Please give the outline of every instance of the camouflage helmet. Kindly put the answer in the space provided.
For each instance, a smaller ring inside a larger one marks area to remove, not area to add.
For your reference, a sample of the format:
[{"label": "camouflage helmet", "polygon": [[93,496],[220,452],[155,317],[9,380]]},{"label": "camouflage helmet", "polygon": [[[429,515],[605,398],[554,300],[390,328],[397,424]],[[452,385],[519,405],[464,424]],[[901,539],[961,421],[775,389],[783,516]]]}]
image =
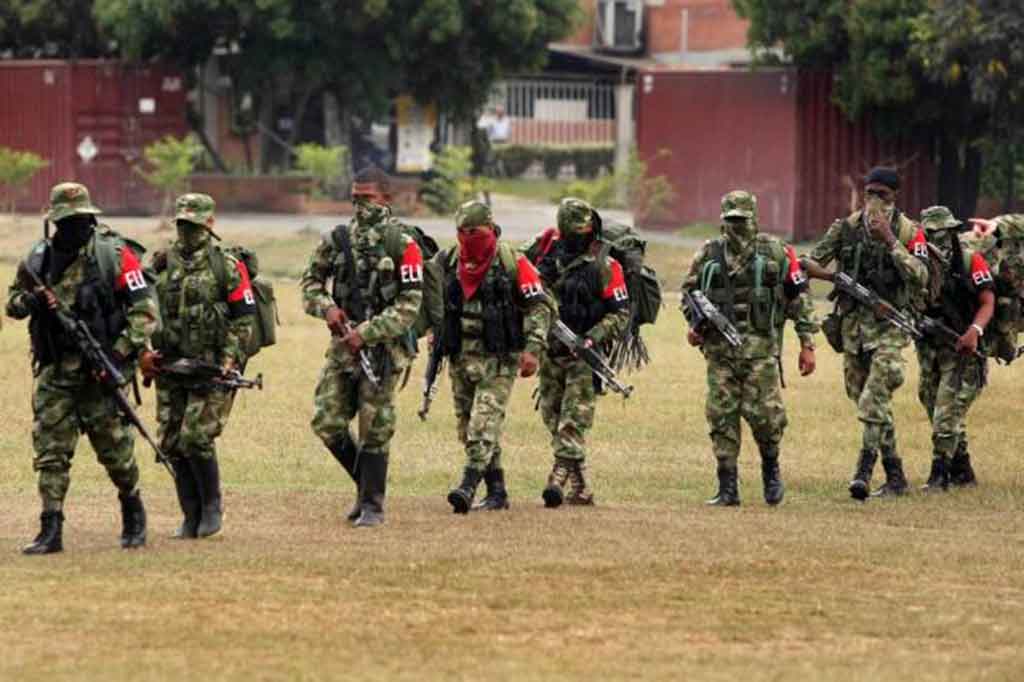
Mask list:
[{"label": "camouflage helmet", "polygon": [[592,225],[594,217],[593,208],[584,200],[572,197],[568,197],[561,200],[557,215],[557,224],[560,231],[570,233],[575,232],[588,225]]},{"label": "camouflage helmet", "polygon": [[942,206],[932,206],[923,210],[920,215],[920,220],[923,227],[927,232],[934,232],[957,228],[964,223],[955,218],[949,208]]},{"label": "camouflage helmet", "polygon": [[722,199],[721,204],[721,220],[727,220],[733,218],[742,218],[748,220],[757,220],[757,201],[755,195],[749,192],[740,190],[734,190],[725,195]]},{"label": "camouflage helmet", "polygon": [[179,196],[175,203],[175,220],[184,220],[211,229],[214,223],[215,202],[209,195],[198,193],[189,193]]},{"label": "camouflage helmet", "polygon": [[1007,240],[1019,241],[1024,240],[1024,220],[1015,219],[1016,215],[1012,218],[1004,217],[998,220],[998,228],[1002,239]]},{"label": "camouflage helmet", "polygon": [[50,221],[57,222],[74,215],[96,215],[103,212],[92,204],[88,189],[82,184],[70,182],[64,182],[53,187],[50,194],[50,205],[46,217]]},{"label": "camouflage helmet", "polygon": [[457,210],[455,216],[455,220],[456,228],[481,226],[482,225],[493,225],[493,215],[491,209],[485,203],[474,200],[463,203]]}]

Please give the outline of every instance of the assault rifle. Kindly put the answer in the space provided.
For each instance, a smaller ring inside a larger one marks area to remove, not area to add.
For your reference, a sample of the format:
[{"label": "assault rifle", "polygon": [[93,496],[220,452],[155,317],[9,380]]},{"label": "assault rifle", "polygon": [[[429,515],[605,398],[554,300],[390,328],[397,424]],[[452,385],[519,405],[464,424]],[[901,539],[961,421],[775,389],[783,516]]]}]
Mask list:
[{"label": "assault rifle", "polygon": [[443,364],[444,352],[443,340],[439,335],[435,335],[428,359],[424,379],[424,385],[422,405],[417,414],[422,421],[426,421],[438,388],[437,381]]},{"label": "assault rifle", "polygon": [[742,345],[742,337],[734,325],[706,296],[702,291],[698,290],[684,292],[682,310],[691,328],[697,330],[709,323],[720,332],[730,346],[737,348]]},{"label": "assault rifle", "polygon": [[[368,349],[364,346],[358,353],[358,357],[363,374],[374,390],[379,390],[381,386],[380,380],[373,365],[373,362]],[[347,334],[353,331],[355,327],[350,321],[346,321],[344,331]]]},{"label": "assault rifle", "polygon": [[582,359],[602,382],[616,392],[628,399],[633,391],[633,386],[622,384],[617,378],[615,372],[602,355],[592,347],[585,345],[584,341],[560,320],[556,320],[551,327],[551,331],[555,338],[569,349],[576,356]]},{"label": "assault rifle", "polygon": [[923,333],[913,318],[902,311],[863,285],[857,282],[845,272],[836,272],[833,276],[833,281],[838,292],[848,295],[858,303],[873,311],[877,315],[885,319],[918,341],[923,337]]},{"label": "assault rifle", "polygon": [[182,358],[169,363],[160,365],[160,373],[191,381],[198,387],[214,387],[228,390],[245,389],[263,389],[263,379],[262,374],[258,374],[255,379],[245,378],[241,372],[235,369],[227,370],[213,363],[195,359],[188,359]]},{"label": "assault rifle", "polygon": [[[919,322],[919,328],[923,336],[929,336],[944,345],[955,349],[961,335],[938,319],[926,316],[922,316]],[[986,356],[976,349],[972,355],[980,360],[984,360]]]},{"label": "assault rifle", "polygon": [[[133,425],[156,453],[156,462],[163,465],[170,475],[175,478],[174,472],[161,449],[150,435],[122,391],[130,382],[108,356],[85,323],[79,319],[65,306],[58,299],[56,310],[50,310],[65,335],[72,340],[98,381],[114,399],[119,411],[128,422]],[[23,263],[21,269],[25,271],[37,287],[49,291],[49,288],[27,264]]]}]

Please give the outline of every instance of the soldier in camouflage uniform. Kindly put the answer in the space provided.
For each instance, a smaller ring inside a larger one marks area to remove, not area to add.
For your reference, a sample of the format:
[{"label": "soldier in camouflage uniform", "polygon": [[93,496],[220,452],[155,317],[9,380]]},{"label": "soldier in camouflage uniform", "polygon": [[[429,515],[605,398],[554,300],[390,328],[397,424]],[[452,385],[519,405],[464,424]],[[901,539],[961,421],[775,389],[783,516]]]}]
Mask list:
[{"label": "soldier in camouflage uniform", "polygon": [[[588,203],[576,198],[562,199],[557,215],[557,226],[542,233],[526,249],[527,257],[537,266],[544,287],[557,301],[560,319],[590,346],[606,346],[626,331],[630,315],[628,294],[622,267],[610,254],[610,245],[602,241],[600,217]],[[592,505],[595,499],[586,479],[586,434],[593,425],[597,394],[592,371],[585,361],[575,356],[560,342],[552,340],[542,360],[540,374],[540,408],[544,422],[552,436],[554,463],[542,496],[547,508],[558,508],[564,501],[574,505]],[[568,496],[563,492],[567,482],[571,486]]]},{"label": "soldier in camouflage uniform", "polygon": [[24,271],[10,288],[6,313],[17,320],[29,317],[35,374],[33,443],[35,451],[34,468],[38,473],[38,489],[42,499],[41,532],[23,551],[27,554],[42,554],[61,551],[64,502],[70,482],[71,462],[80,433],[86,433],[99,459],[119,492],[123,525],[120,545],[125,548],[142,547],[146,540],[146,516],[139,490],[139,471],[134,455],[134,432],[105,388],[98,383],[71,339],[61,332],[51,311],[62,305],[85,323],[110,357],[131,375],[137,358],[144,362],[151,357],[151,337],[159,328],[159,309],[146,282],[136,252],[108,227],[97,223],[95,216],[102,212],[92,205],[88,190],[78,183],[62,183],[52,188],[47,218],[58,226],[54,238],[36,243],[20,268],[31,268],[49,287],[38,289]]},{"label": "soldier in camouflage uniform", "polygon": [[986,331],[989,337],[987,341],[988,353],[1001,362],[1012,363],[1020,353],[1018,343],[1020,331],[1024,331],[1022,312],[1024,305],[1024,214],[1010,214],[989,220],[976,218],[971,220],[975,228],[974,233],[965,236],[972,247],[982,252],[994,270],[997,300],[994,321]]},{"label": "soldier in camouflage uniform", "polygon": [[[923,210],[921,218],[934,259],[941,269],[941,281],[932,283],[930,289],[936,293],[925,314],[940,321],[961,336],[952,348],[946,340],[927,335],[916,343],[920,370],[919,397],[932,425],[933,458],[930,475],[924,489],[928,491],[946,490],[949,485],[973,485],[976,481],[968,450],[965,422],[966,414],[985,386],[986,360],[975,357],[995,309],[995,281],[983,255],[961,244],[960,229],[961,224],[945,206],[936,206]],[[903,492],[887,483],[878,493]]]},{"label": "soldier in camouflage uniform", "polygon": [[184,359],[199,360],[219,365],[226,369],[243,368],[247,358],[244,351],[254,323],[255,302],[246,265],[213,243],[215,201],[206,194],[184,194],[175,203],[178,238],[166,252],[155,254],[152,267],[158,276],[156,287],[165,325],[155,339],[158,359],[141,367],[147,379],[155,379],[161,448],[169,458],[176,475],[175,486],[184,519],[172,537],[183,539],[207,537],[222,530],[222,500],[219,465],[214,442],[223,431],[233,403],[234,391],[199,386],[187,379],[160,374],[160,363]]},{"label": "soldier in camouflage uniform", "polygon": [[[923,298],[928,279],[926,239],[923,230],[894,207],[901,183],[895,170],[875,167],[865,179],[865,208],[834,222],[810,254],[809,271],[813,276],[821,276],[822,267],[836,260],[837,268],[897,307],[908,310]],[[862,446],[849,490],[852,498],[863,501],[869,496],[871,475],[880,452],[888,480],[897,485],[904,478],[897,445],[892,409],[892,394],[904,383],[905,363],[902,350],[911,343],[908,334],[848,297],[840,295],[835,312],[825,321],[824,328],[830,343],[844,354],[844,375],[847,395],[857,406],[857,415],[863,426]]]},{"label": "soldier in camouflage uniform", "polygon": [[444,319],[434,322],[436,343],[443,344],[443,354],[450,358],[449,368],[460,440],[467,454],[462,483],[447,495],[455,513],[468,513],[480,480],[484,479],[488,495],[472,509],[499,510],[509,508],[502,463],[500,441],[508,404],[517,371],[524,377],[536,375],[540,356],[547,347],[547,335],[555,303],[545,294],[538,272],[524,255],[519,255],[505,243],[499,241],[500,231],[487,204],[472,200],[460,206],[455,217],[459,246],[437,254],[428,267],[439,274],[444,301]]},{"label": "soldier in camouflage uniform", "polygon": [[[312,428],[356,484],[358,491],[356,504],[347,517],[358,527],[374,527],[383,523],[389,450],[396,423],[394,395],[399,379],[415,355],[415,326],[422,301],[423,255],[408,228],[391,216],[389,188],[386,176],[379,172],[358,176],[351,189],[356,215],[349,225],[339,226],[320,243],[300,281],[304,305],[308,315],[324,319],[332,336],[315,393]],[[374,388],[360,366],[359,352],[365,350],[370,354],[381,386]],[[358,416],[359,442],[349,432],[349,423]]]},{"label": "soldier in camouflage uniform", "polygon": [[785,319],[792,319],[801,344],[799,371],[805,377],[815,370],[814,334],[819,330],[807,288],[807,281],[793,249],[776,237],[758,231],[756,196],[746,191],[733,191],[723,197],[721,214],[723,236],[709,242],[696,254],[683,285],[684,292],[702,290],[710,301],[735,325],[743,340],[741,347],[733,348],[715,328],[691,328],[687,337],[691,345],[700,346],[707,360],[707,383],[706,414],[717,464],[718,492],[707,504],[718,506],[740,505],[737,462],[741,440],[740,416],[749,423],[761,456],[764,500],[771,506],[783,502],[784,487],[779,468],[779,450],[787,420],[781,392],[781,349]]}]

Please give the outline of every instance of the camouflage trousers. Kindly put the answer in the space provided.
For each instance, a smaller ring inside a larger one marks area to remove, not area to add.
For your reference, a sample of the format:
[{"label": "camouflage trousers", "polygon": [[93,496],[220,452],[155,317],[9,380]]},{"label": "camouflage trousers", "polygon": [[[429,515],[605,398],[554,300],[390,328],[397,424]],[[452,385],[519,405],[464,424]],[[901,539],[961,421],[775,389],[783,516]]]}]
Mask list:
[{"label": "camouflage trousers", "polygon": [[97,383],[80,371],[66,372],[58,364],[44,367],[37,378],[33,400],[34,423],[33,428],[34,470],[38,472],[38,488],[45,510],[60,510],[69,488],[71,463],[80,433],[86,434],[100,462],[119,491],[130,494],[139,484],[139,471],[134,455],[134,430],[120,414],[113,398]]},{"label": "camouflage trousers", "polygon": [[972,358],[965,358],[950,350],[936,348],[930,345],[919,344],[917,350],[920,372],[918,396],[927,413],[932,425],[933,452],[935,456],[951,457],[959,447],[966,449],[967,436],[965,422],[968,411],[983,389],[986,370],[982,361]]},{"label": "camouflage trousers", "polygon": [[596,406],[596,393],[591,369],[584,361],[571,358],[553,358],[547,355],[541,362],[539,387],[541,414],[546,427],[552,435],[552,446],[554,457],[582,461],[586,456],[586,433],[592,428]]},{"label": "camouflage trousers", "polygon": [[720,465],[730,469],[736,468],[741,445],[741,417],[746,420],[759,447],[777,446],[781,441],[788,422],[782,398],[778,363],[776,357],[743,358],[711,355],[707,360],[707,380],[706,413],[714,454]]},{"label": "camouflage trousers", "polygon": [[896,447],[896,437],[892,406],[893,393],[905,382],[905,363],[902,346],[884,345],[873,350],[859,353],[844,352],[844,377],[847,396],[857,404],[857,417],[863,423],[862,449],[875,451],[894,451]]},{"label": "camouflage trousers", "polygon": [[517,355],[505,356],[464,354],[457,359],[452,360],[449,367],[459,440],[466,449],[466,467],[482,471],[501,468],[501,447],[500,442],[507,410],[518,367]]},{"label": "camouflage trousers", "polygon": [[158,379],[156,393],[159,432],[158,436],[161,448],[169,457],[197,457],[208,459],[216,456],[215,441],[223,432],[234,402],[234,392],[215,389],[190,390],[187,386],[172,380]]},{"label": "camouflage trousers", "polygon": [[397,416],[394,403],[396,389],[405,366],[404,358],[399,357],[388,376],[380,376],[382,384],[379,390],[373,388],[347,350],[342,347],[337,339],[333,339],[326,356],[327,360],[320,373],[314,396],[314,415],[310,423],[314,432],[328,447],[350,436],[349,423],[358,417],[358,444],[363,452],[388,455],[390,443],[395,431]]}]

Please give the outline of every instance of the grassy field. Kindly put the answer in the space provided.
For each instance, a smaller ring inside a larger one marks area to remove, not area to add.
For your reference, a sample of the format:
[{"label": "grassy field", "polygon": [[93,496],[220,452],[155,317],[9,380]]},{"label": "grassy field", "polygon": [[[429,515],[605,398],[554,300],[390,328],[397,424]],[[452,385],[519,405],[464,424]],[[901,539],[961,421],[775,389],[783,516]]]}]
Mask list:
[{"label": "grassy field", "polygon": [[[62,555],[28,559],[17,552],[37,531],[38,504],[31,467],[31,381],[24,324],[6,320],[0,336],[4,421],[0,441],[0,680],[104,679],[318,680],[353,679],[1019,680],[1024,669],[1024,538],[1021,533],[1020,367],[998,368],[970,421],[980,485],[977,489],[864,504],[849,501],[845,488],[859,443],[859,429],[841,387],[841,363],[821,342],[818,373],[805,380],[796,375],[795,339],[789,336],[785,359],[790,427],[782,450],[787,499],[779,509],[763,505],[756,454],[748,437],[741,460],[743,507],[730,510],[707,510],[701,502],[714,491],[714,474],[703,414],[703,360],[682,343],[682,318],[672,303],[648,335],[655,363],[638,376],[633,399],[604,398],[590,445],[596,508],[544,510],[539,494],[550,463],[547,436],[530,404],[531,380],[517,384],[504,443],[513,508],[507,513],[455,517],[443,498],[462,468],[446,380],[428,423],[417,420],[421,365],[399,400],[400,422],[394,443],[387,527],[377,532],[351,530],[342,519],[352,499],[351,485],[309,430],[311,395],[327,339],[322,324],[301,314],[294,278],[316,236],[299,234],[253,243],[276,282],[283,320],[278,346],[264,351],[250,366],[266,376],[267,390],[243,394],[219,447],[224,467],[226,531],[213,540],[181,543],[166,538],[179,519],[171,482],[142,444],[138,446],[150,524],[149,547],[136,553],[120,551],[116,495],[86,444],[75,459]],[[917,400],[913,360],[896,405],[901,448],[915,489],[928,469],[930,433]],[[34,228],[0,224],[0,277],[6,286]],[[690,255],[685,250],[654,246],[651,257],[674,290]],[[142,415],[153,425],[153,396],[147,393]],[[166,236],[141,233],[144,243],[155,244]]]}]

